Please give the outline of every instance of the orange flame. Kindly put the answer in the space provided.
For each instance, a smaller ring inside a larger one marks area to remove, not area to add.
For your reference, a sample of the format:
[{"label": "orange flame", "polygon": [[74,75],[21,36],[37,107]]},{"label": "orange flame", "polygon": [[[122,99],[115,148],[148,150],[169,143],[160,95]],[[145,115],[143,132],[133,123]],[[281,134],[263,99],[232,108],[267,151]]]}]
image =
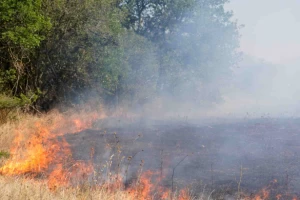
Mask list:
[{"label": "orange flame", "polygon": [[264,200],[269,198],[269,196],[270,192],[266,189],[265,188],[261,190],[259,194],[256,195],[254,199],[257,200]]},{"label": "orange flame", "polygon": [[130,188],[129,187],[128,191],[133,198],[134,199],[141,200],[145,200],[150,199],[150,194],[154,187],[150,180],[153,175],[153,172],[149,171],[146,172],[141,175],[140,180],[135,186],[136,187]]},{"label": "orange flame", "polygon": [[[273,189],[272,189],[274,185],[271,184],[276,184],[279,182],[275,179],[274,179],[269,186],[264,188],[257,193],[254,197],[247,197],[244,199],[249,200],[259,200],[276,199],[276,200],[287,199],[298,200],[298,197],[290,194],[277,194],[276,193],[274,194],[275,190]],[[272,190],[272,195],[271,193]],[[275,195],[276,194],[276,196]]]},{"label": "orange flame", "polygon": [[85,165],[77,163],[73,160],[69,144],[64,140],[62,136],[67,133],[75,133],[91,127],[94,121],[105,117],[105,114],[100,115],[96,113],[83,113],[70,115],[69,118],[56,112],[52,114],[50,118],[40,118],[33,124],[29,121],[20,125],[16,131],[16,135],[11,150],[11,158],[0,169],[0,174],[11,175],[16,175],[25,174],[33,177],[42,176],[48,178],[48,183],[50,188],[55,188],[56,185],[68,185],[70,180],[74,172],[68,172],[63,168],[70,167],[74,169],[80,167],[81,174],[93,171],[91,165]]},{"label": "orange flame", "polygon": [[280,200],[282,196],[281,194],[277,194],[276,197],[277,200]]},{"label": "orange flame", "polygon": [[[66,115],[55,112],[48,116],[39,118],[33,122],[29,121],[20,124],[16,131],[16,135],[10,152],[12,156],[0,169],[0,174],[7,175],[26,175],[35,178],[37,177],[46,179],[50,189],[54,189],[58,187],[79,184],[83,181],[87,180],[88,176],[94,171],[93,162],[85,163],[73,160],[70,146],[63,136],[67,134],[79,132],[91,128],[96,120],[106,118],[105,114],[100,114],[95,112]],[[170,199],[174,196],[173,191],[160,186],[160,182],[163,177],[159,177],[158,173],[146,171],[141,176],[135,185],[128,188],[127,191],[133,199],[142,200],[146,200],[153,199],[154,194],[160,199]],[[112,178],[111,182],[102,185],[111,191],[124,188],[123,181],[120,175]],[[270,199],[270,193],[268,188],[264,188],[252,198],[247,199],[260,200]],[[176,197],[180,200],[188,200],[190,197],[186,189],[182,189]],[[95,151],[92,147],[90,156],[92,159]],[[284,198],[281,194],[276,195],[277,200]],[[275,185],[278,181],[275,178],[271,183]],[[155,184],[151,181],[157,176]],[[295,195],[292,200],[299,200]]]},{"label": "orange flame", "polygon": [[[63,136],[67,134],[75,133],[87,129],[91,128],[93,124],[96,120],[104,118],[105,114],[91,113],[83,113],[68,115],[64,115],[57,112],[52,113],[52,114],[38,118],[33,121],[26,121],[20,125],[16,131],[16,135],[11,150],[11,156],[4,165],[0,169],[0,174],[7,175],[25,175],[31,178],[38,178],[41,180],[46,180],[50,189],[55,189],[62,186],[72,186],[80,184],[87,180],[94,171],[93,162],[84,163],[73,159],[70,146]],[[159,183],[162,178],[155,172],[147,171],[142,173],[136,184],[125,190],[131,195],[132,199],[143,200],[153,199],[153,195],[159,196],[159,199],[167,199],[172,195],[171,191],[161,187]],[[123,181],[120,176],[113,177],[108,183],[105,183],[101,186],[106,188],[111,191],[118,189],[124,189]],[[183,190],[178,194],[178,199],[183,200],[189,199],[187,191]],[[92,147],[90,157],[93,158],[94,150]],[[151,181],[156,177],[156,185]]]},{"label": "orange flame", "polygon": [[[139,181],[131,188],[127,190],[130,194],[133,199],[142,200],[148,200],[153,199],[153,194],[155,198],[156,199],[160,199],[164,200],[169,199],[173,199],[172,196],[175,196],[174,195],[170,189],[164,188],[161,185],[162,176],[160,178],[159,173],[157,173],[150,171],[145,171],[141,176]],[[180,189],[179,193],[175,199],[182,200],[187,200],[191,199],[188,193],[187,189]],[[154,179],[156,184],[152,184],[152,179]]]}]

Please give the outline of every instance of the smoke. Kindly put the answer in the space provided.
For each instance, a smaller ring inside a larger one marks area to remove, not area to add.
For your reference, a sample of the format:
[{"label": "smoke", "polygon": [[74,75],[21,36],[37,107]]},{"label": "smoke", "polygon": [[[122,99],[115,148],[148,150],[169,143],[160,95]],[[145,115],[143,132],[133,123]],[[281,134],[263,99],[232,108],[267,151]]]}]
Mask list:
[{"label": "smoke", "polygon": [[[295,8],[300,2],[290,0],[285,3],[281,1],[265,1],[263,2],[256,0],[245,2],[233,0],[224,7],[229,10],[233,10],[235,19],[240,23],[246,25],[239,31],[241,35],[240,40],[240,49],[244,54],[241,61],[233,70],[234,71],[230,87],[222,91],[223,103],[217,105],[210,113],[218,116],[255,117],[267,116],[276,117],[299,117],[299,83],[298,79],[300,59],[299,54],[299,37],[297,36],[299,32],[299,15]],[[256,14],[254,17],[251,11],[256,10]]]},{"label": "smoke", "polygon": [[[261,17],[247,16],[248,12],[243,13],[246,8],[234,1],[229,5],[224,6],[234,10],[234,18],[238,18],[239,22],[246,23],[245,28],[239,29],[241,46],[239,50],[244,53],[240,62],[234,65],[228,59],[233,57],[219,53],[218,46],[232,45],[236,42],[233,38],[234,32],[230,31],[226,32],[224,28],[206,24],[205,28],[197,26],[197,22],[180,26],[180,33],[171,36],[171,46],[181,50],[185,56],[178,58],[178,63],[170,62],[166,65],[173,69],[171,75],[176,74],[176,79],[170,81],[170,77],[163,77],[168,82],[174,82],[172,92],[165,90],[162,96],[146,106],[156,118],[164,116],[169,117],[187,116],[194,119],[213,118],[219,117],[226,118],[240,118],[249,117],[253,118],[266,117],[299,117],[300,85],[298,79],[300,71],[299,65],[300,61],[296,54],[298,46],[294,43],[297,39],[294,34],[299,31],[296,27],[298,13],[294,13],[293,6],[289,8],[287,4],[283,5],[278,1],[270,2],[271,6],[260,9],[258,13]],[[202,11],[197,16],[201,23],[211,16]],[[206,55],[211,55],[211,62],[204,62]],[[186,64],[184,70],[178,66],[181,61]],[[262,2],[254,1],[248,5],[253,6]],[[290,1],[289,5],[295,5],[295,1]],[[192,34],[197,31],[197,35]]]},{"label": "smoke", "polygon": [[[237,23],[221,24],[211,15],[201,10],[195,13],[195,20],[178,27],[179,32],[167,32],[168,41],[159,48],[167,49],[164,55],[160,55],[156,45],[150,45],[149,41],[132,34],[124,40],[124,46],[122,50],[128,68],[128,75],[122,77],[122,88],[117,89],[117,105],[112,119],[102,122],[98,125],[104,131],[100,138],[98,130],[94,133],[86,130],[78,134],[84,139],[79,140],[77,135],[70,135],[66,138],[72,144],[72,148],[80,160],[91,159],[85,153],[93,142],[96,150],[94,162],[100,164],[110,158],[111,154],[116,155],[120,152],[125,164],[120,170],[126,174],[125,183],[130,182],[141,167],[159,172],[165,179],[167,187],[172,187],[173,181],[182,180],[186,183],[203,181],[203,183],[216,187],[225,185],[237,189],[236,181],[240,174],[240,168],[245,167],[242,187],[257,190],[262,188],[275,178],[279,180],[282,186],[285,181],[281,173],[289,167],[288,173],[292,175],[297,174],[297,154],[286,155],[281,152],[285,150],[291,152],[295,151],[290,143],[297,139],[298,135],[292,135],[282,138],[282,132],[293,132],[299,128],[297,121],[271,120],[267,117],[293,117],[298,116],[299,107],[297,103],[300,99],[298,77],[300,70],[297,65],[289,64],[274,64],[252,56],[244,55],[239,63],[235,64],[237,43]],[[238,121],[237,119],[266,117],[266,119]],[[107,141],[111,143],[112,150],[108,151],[104,148]],[[117,158],[113,167],[120,167]],[[293,187],[297,188],[300,184],[295,180]],[[121,151],[117,148],[119,144],[123,145]],[[138,40],[138,46],[131,46]],[[232,123],[226,124],[226,120]]]},{"label": "smoke", "polygon": [[[244,44],[248,37],[245,31],[251,32],[253,27],[250,22],[250,28],[240,29],[234,19],[225,23],[218,21],[222,17],[210,13],[202,6],[195,8],[194,13],[185,13],[193,20],[177,25],[176,31],[166,32],[167,42],[159,47],[160,51],[153,46],[152,53],[140,54],[137,59],[133,54],[128,56],[129,60],[133,60],[131,64],[133,69],[138,69],[128,76],[132,83],[125,78],[123,82],[133,88],[137,85],[141,86],[139,90],[134,90],[123,91],[118,99],[122,99],[131,92],[133,97],[129,100],[133,106],[127,112],[136,112],[140,115],[156,118],[162,118],[187,117],[191,119],[222,117],[223,118],[236,118],[251,117],[255,118],[263,116],[278,117],[293,117],[298,116],[299,87],[297,74],[300,70],[296,62],[271,62],[267,53],[258,56],[269,60],[260,59],[256,54],[248,54]],[[143,74],[140,81],[136,81],[135,74],[139,74],[146,64],[150,70]],[[246,51],[240,62],[234,65],[240,51]],[[238,32],[242,32],[240,39],[242,46],[238,49]],[[128,44],[123,51],[129,52],[132,45]],[[261,37],[267,37],[266,33],[258,37],[257,42],[263,41]],[[151,70],[151,64],[155,63],[155,70],[159,66],[159,71]],[[163,52],[161,48],[165,51],[163,55],[157,56],[154,52]],[[142,82],[149,82],[149,86],[143,87]],[[148,57],[144,63],[140,61],[147,55]],[[224,11],[222,15],[232,15]],[[152,81],[147,81],[150,77],[155,77]],[[126,107],[121,102],[119,108]],[[241,17],[241,23],[246,18]],[[289,56],[282,55],[283,59]],[[158,94],[153,93],[156,89]],[[151,93],[145,91],[150,89]],[[264,27],[260,24],[260,28]]]},{"label": "smoke", "polygon": [[222,92],[224,102],[216,106],[212,111],[216,116],[217,114],[224,115],[231,115],[239,117],[259,117],[263,116],[282,117],[294,117],[298,116],[299,107],[298,103],[300,98],[299,93],[299,87],[297,74],[299,73],[299,67],[296,65],[276,65],[247,56],[244,56],[243,60],[234,71],[234,74],[231,87]]},{"label": "smoke", "polygon": [[[253,58],[248,56],[244,56],[243,61],[238,64],[234,71],[230,81],[227,86],[222,86],[216,81],[212,81],[200,94],[203,99],[196,101],[193,95],[189,96],[187,95],[182,98],[171,96],[166,96],[160,97],[144,105],[142,114],[156,118],[167,117],[165,118],[187,117],[191,119],[222,117],[223,118],[242,118],[246,117],[257,118],[264,116],[273,117],[298,117],[300,109],[299,103],[300,97],[300,87],[299,80],[300,69],[298,65],[277,65],[266,62],[262,60]],[[214,96],[217,87],[220,93],[220,99],[216,101],[209,99],[209,95]],[[207,97],[203,98],[204,94]]]}]

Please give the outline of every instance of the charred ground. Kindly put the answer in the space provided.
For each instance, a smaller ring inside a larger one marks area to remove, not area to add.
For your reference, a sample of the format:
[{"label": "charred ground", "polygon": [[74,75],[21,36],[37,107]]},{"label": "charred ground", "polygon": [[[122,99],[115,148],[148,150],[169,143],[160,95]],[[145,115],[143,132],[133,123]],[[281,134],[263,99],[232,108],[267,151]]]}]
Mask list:
[{"label": "charred ground", "polygon": [[[216,195],[220,192],[231,194],[237,193],[239,182],[241,190],[249,194],[259,192],[262,188],[266,188],[274,199],[279,193],[288,196],[299,195],[297,188],[300,188],[300,172],[299,167],[300,157],[299,153],[300,143],[300,119],[278,119],[262,118],[260,119],[247,119],[235,122],[204,124],[199,125],[185,121],[150,121],[141,120],[125,125],[117,118],[114,128],[108,126],[99,130],[85,130],[76,134],[69,134],[65,136],[73,152],[73,157],[77,160],[87,161],[92,159],[93,163],[100,168],[110,160],[112,170],[121,172],[125,177],[124,181],[128,184],[134,179],[140,169],[153,171],[163,178],[162,185],[172,188],[190,185],[195,193],[205,186],[214,189]],[[100,121],[102,128],[104,123]]]}]

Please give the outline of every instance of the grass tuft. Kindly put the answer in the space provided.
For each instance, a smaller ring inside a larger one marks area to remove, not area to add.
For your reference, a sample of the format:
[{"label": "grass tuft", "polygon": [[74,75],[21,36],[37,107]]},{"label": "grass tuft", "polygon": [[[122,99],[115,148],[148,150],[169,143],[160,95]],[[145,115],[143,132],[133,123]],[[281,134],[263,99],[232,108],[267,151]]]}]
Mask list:
[{"label": "grass tuft", "polygon": [[9,158],[10,157],[10,153],[6,151],[0,151],[0,159],[3,158]]}]

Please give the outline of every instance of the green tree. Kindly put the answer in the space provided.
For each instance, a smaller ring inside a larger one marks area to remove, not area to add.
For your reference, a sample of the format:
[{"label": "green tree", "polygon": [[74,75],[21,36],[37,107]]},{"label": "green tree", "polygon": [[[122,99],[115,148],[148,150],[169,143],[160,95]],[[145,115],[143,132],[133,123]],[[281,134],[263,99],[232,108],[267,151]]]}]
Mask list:
[{"label": "green tree", "polygon": [[111,46],[117,46],[118,36],[122,31],[121,25],[122,17],[122,11],[115,6],[116,0],[96,1],[84,1],[78,0],[70,2],[66,0],[48,1],[45,0],[43,4],[45,14],[52,20],[53,27],[46,40],[44,40],[38,53],[39,55],[37,61],[40,88],[43,92],[43,96],[38,103],[47,109],[49,105],[57,103],[77,103],[84,100],[86,91],[103,87],[103,82],[97,86],[93,80],[94,74],[104,77],[110,76],[109,71],[104,70],[108,68],[107,63],[100,62],[103,57],[107,57],[107,49]]},{"label": "green tree", "polygon": [[231,21],[232,14],[223,9],[226,0],[91,0],[84,1],[80,0],[69,1],[65,0],[47,0],[31,1],[3,0],[0,4],[0,93],[12,96],[13,102],[25,102],[29,104],[34,103],[37,108],[48,109],[57,104],[71,105],[84,101],[92,95],[110,104],[116,105],[123,103],[134,105],[143,103],[159,94],[167,93],[179,98],[200,99],[214,101],[219,94],[219,90],[213,83],[225,83],[237,58],[238,34],[238,28],[236,23]]},{"label": "green tree", "polygon": [[46,37],[47,33],[51,27],[50,19],[43,15],[42,8],[42,0],[26,0],[22,1],[14,0],[4,0],[0,2],[0,93],[10,96],[13,95],[23,100],[27,95],[30,101],[35,101],[38,88],[34,87],[34,74],[35,68],[31,62],[35,55],[35,50]]},{"label": "green tree", "polygon": [[[224,1],[200,1],[194,8],[193,12],[187,14],[186,20],[181,23],[179,28],[168,35],[169,40],[167,46],[171,59],[175,59],[180,66],[172,74],[173,81],[164,83],[170,91],[176,91],[177,95],[181,94],[185,98],[189,97],[201,101],[206,100],[212,102],[218,102],[220,99],[220,90],[222,85],[227,85],[232,73],[232,68],[238,60],[239,54],[237,50],[239,43],[239,28],[236,22],[231,21],[232,13],[224,11]],[[168,64],[170,59],[163,63],[163,70],[168,71],[172,71],[173,66]],[[167,76],[171,73],[164,72]]]},{"label": "green tree", "polygon": [[206,99],[207,101],[216,102],[220,99],[220,89],[216,86],[225,85],[231,74],[231,68],[237,60],[238,56],[237,48],[239,44],[239,28],[236,22],[231,20],[232,13],[225,11],[224,4],[228,2],[227,0],[178,0],[174,1],[164,0],[160,1],[142,0],[128,0],[122,5],[129,10],[129,18],[127,26],[132,28],[139,34],[147,38],[158,46],[157,57],[159,64],[159,76],[157,86],[159,94],[167,93],[186,100],[191,99],[198,101]]},{"label": "green tree", "polygon": [[121,77],[120,86],[120,96],[126,101],[131,103],[131,107],[139,107],[146,103],[150,101],[155,97],[157,88],[158,71],[159,65],[156,53],[158,48],[152,43],[148,40],[141,36],[137,35],[132,32],[128,32],[124,34],[121,40],[121,46],[123,50],[122,65],[127,67],[126,73]]}]

